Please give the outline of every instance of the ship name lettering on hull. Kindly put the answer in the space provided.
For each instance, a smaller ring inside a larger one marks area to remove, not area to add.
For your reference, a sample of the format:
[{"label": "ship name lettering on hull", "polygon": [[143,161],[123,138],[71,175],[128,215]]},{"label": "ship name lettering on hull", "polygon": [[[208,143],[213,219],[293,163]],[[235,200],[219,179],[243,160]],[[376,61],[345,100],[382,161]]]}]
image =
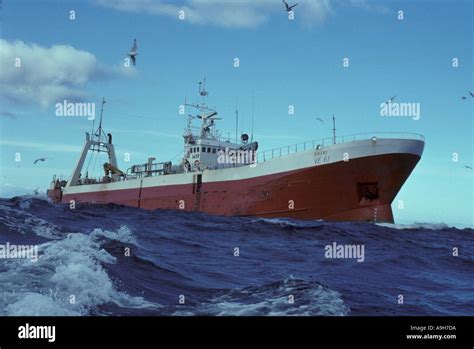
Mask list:
[{"label": "ship name lettering on hull", "polygon": [[328,163],[330,160],[330,158],[327,151],[325,150],[321,151],[316,151],[314,155],[314,160],[315,164],[319,164]]}]

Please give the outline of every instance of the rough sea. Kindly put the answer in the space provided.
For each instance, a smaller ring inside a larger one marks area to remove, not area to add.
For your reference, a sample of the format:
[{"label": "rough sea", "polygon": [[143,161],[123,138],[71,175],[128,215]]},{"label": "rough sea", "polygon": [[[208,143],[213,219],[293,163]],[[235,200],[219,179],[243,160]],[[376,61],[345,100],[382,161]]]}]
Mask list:
[{"label": "rough sea", "polygon": [[[167,210],[150,211],[114,205],[78,205],[73,211],[67,206],[52,203],[45,198],[29,196],[0,200],[0,245],[7,246],[29,245],[38,247],[38,260],[19,258],[0,258],[0,315],[112,315],[250,315],[345,316],[376,315],[474,315],[474,229],[460,229],[441,224],[416,224],[408,225],[365,223],[335,223],[281,219],[217,217],[204,214]],[[335,245],[363,247],[364,258],[327,258],[327,248]]]}]

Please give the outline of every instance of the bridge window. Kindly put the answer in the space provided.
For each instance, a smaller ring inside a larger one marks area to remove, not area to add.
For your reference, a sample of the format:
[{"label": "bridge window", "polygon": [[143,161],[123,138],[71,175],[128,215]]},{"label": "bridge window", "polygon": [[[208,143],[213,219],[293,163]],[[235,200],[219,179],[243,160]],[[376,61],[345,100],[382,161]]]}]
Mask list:
[{"label": "bridge window", "polygon": [[205,147],[202,147],[202,150],[200,151],[205,152]]},{"label": "bridge window", "polygon": [[212,148],[212,153],[215,154],[216,152],[216,148]]},{"label": "bridge window", "polygon": [[207,153],[210,153],[211,152],[211,148],[209,146],[207,149]]}]

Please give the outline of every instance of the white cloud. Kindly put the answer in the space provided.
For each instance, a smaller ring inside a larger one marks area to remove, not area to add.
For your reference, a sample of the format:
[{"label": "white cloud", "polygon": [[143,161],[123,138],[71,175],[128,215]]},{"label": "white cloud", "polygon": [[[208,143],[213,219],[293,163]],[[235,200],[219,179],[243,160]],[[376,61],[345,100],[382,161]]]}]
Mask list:
[{"label": "white cloud", "polygon": [[[116,66],[110,67],[100,64],[92,53],[74,48],[68,45],[56,45],[49,47],[45,47],[35,44],[30,44],[19,41],[10,42],[0,38],[0,48],[2,55],[0,62],[0,97],[11,102],[19,104],[38,104],[45,108],[64,99],[74,101],[87,99],[88,95],[85,89],[86,84],[92,81],[106,80],[134,75],[135,69]],[[18,57],[21,65],[16,67]]]},{"label": "white cloud", "polygon": [[[104,7],[126,12],[144,13],[171,17],[178,20],[179,11],[184,10],[187,22],[201,24],[209,24],[221,27],[232,28],[254,28],[268,21],[271,15],[278,14],[284,18],[287,16],[282,2],[277,0],[183,0],[181,5],[163,0],[97,0],[96,3]],[[300,16],[306,24],[319,23],[325,19],[330,10],[330,0],[289,0],[288,4],[299,3],[295,10],[295,17]]]}]

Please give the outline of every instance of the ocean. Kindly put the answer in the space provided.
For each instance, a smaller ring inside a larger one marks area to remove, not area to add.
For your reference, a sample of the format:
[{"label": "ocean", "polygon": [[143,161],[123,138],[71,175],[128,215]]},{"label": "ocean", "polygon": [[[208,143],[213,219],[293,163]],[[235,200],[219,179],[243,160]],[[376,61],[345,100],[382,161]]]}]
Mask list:
[{"label": "ocean", "polygon": [[[407,225],[368,223],[339,223],[239,217],[219,217],[173,210],[148,211],[115,205],[79,205],[73,210],[35,195],[0,200],[0,246],[37,246],[38,259],[20,258],[0,258],[0,316],[80,315],[120,316],[124,315],[215,316],[234,315],[257,316],[373,316],[474,315],[474,230],[469,228],[461,229],[442,224],[417,224]],[[331,248],[338,246],[356,246],[359,254],[328,255]]]}]

